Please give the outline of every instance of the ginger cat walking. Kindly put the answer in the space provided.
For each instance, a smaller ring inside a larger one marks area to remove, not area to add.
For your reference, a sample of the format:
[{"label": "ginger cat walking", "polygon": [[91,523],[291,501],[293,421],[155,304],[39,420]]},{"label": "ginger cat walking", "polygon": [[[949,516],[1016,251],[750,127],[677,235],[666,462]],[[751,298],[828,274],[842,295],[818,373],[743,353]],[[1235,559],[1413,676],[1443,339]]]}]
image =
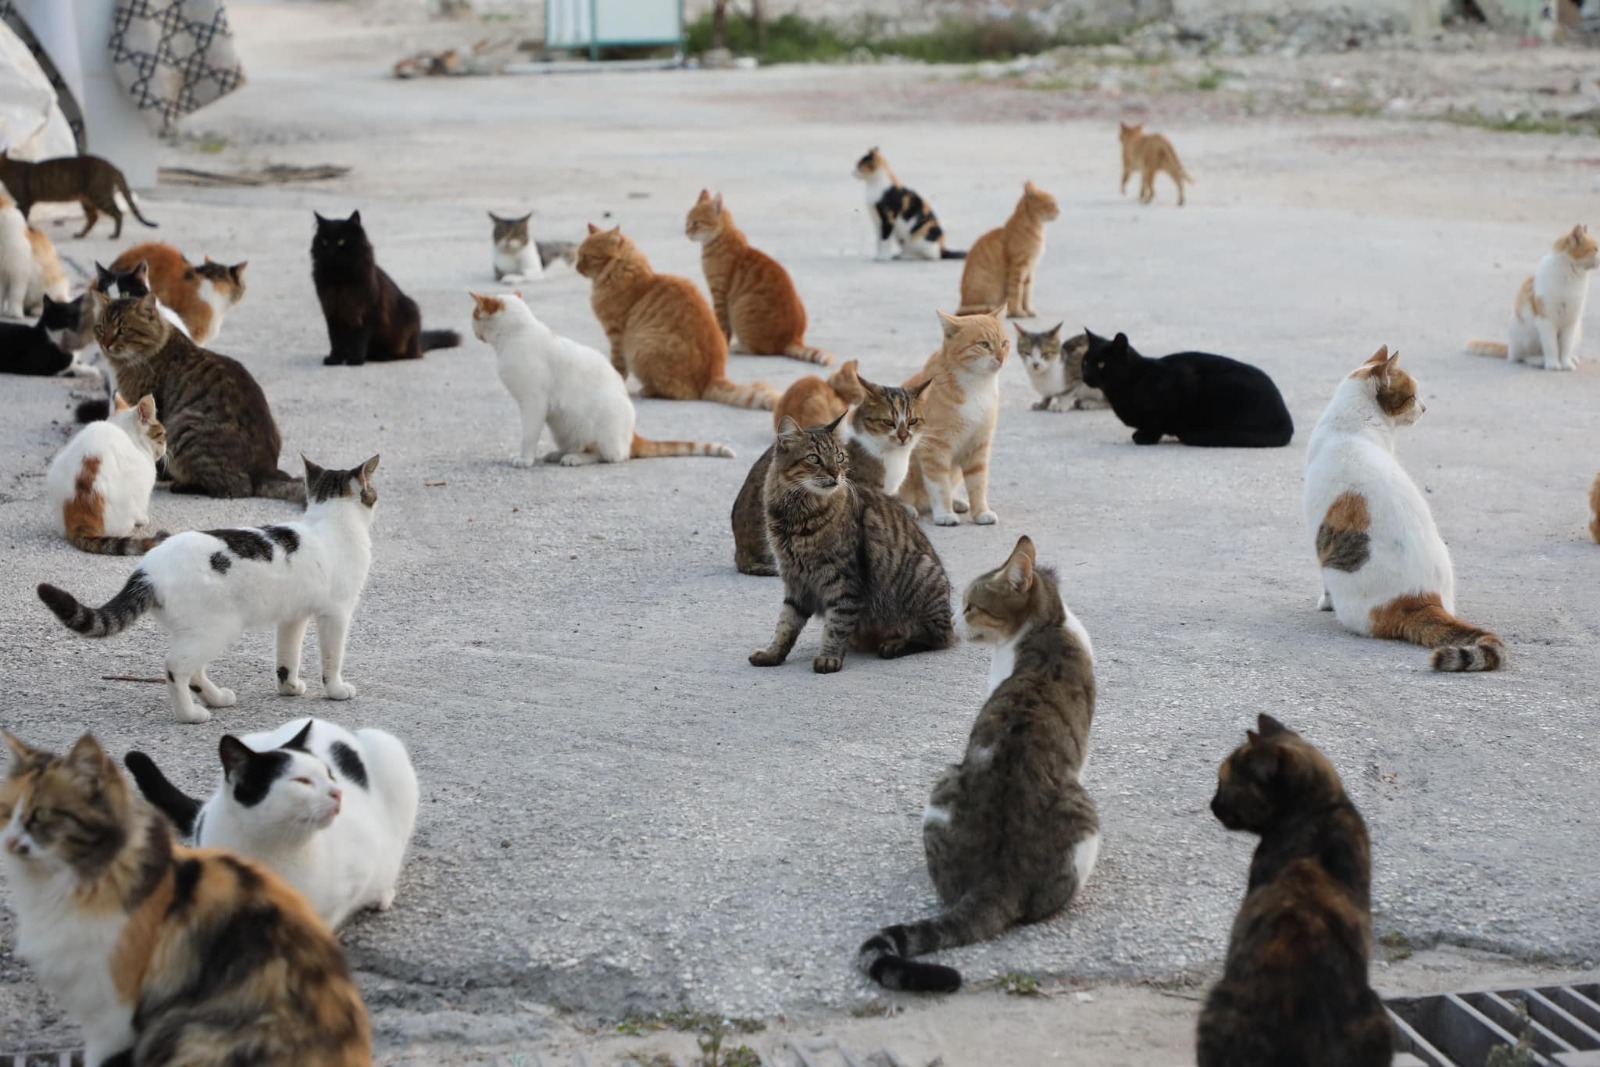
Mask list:
[{"label": "ginger cat walking", "polygon": [[829,366],[834,357],[803,342],[808,317],[787,270],[773,258],[753,248],[724,205],[720,192],[714,197],[704,188],[686,219],[686,237],[702,245],[702,264],[718,325],[733,350],[758,355],[784,356]]},{"label": "ginger cat walking", "polygon": [[1125,195],[1128,180],[1135,171],[1141,172],[1140,202],[1148,204],[1154,200],[1154,179],[1157,173],[1166,173],[1177,187],[1179,207],[1185,204],[1184,183],[1195,181],[1184,168],[1171,142],[1161,134],[1145,134],[1141,125],[1120,124],[1123,170],[1119,192]]},{"label": "ginger cat walking", "polygon": [[977,240],[969,251],[962,278],[960,315],[978,314],[998,305],[1010,307],[1012,317],[1024,318],[1036,316],[1033,304],[1035,271],[1045,249],[1044,224],[1059,218],[1059,207],[1052,196],[1029,181],[1011,217],[1003,227],[987,232]]}]

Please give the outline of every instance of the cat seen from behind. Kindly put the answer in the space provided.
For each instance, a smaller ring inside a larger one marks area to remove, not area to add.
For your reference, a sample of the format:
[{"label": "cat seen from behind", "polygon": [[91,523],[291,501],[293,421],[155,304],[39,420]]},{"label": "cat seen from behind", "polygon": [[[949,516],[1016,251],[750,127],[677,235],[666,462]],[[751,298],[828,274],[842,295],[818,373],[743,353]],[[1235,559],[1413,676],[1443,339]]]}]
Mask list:
[{"label": "cat seen from behind", "polygon": [[1267,714],[1259,715],[1257,730],[1221,764],[1211,810],[1223,827],[1260,836],[1250,864],[1246,892],[1232,928],[1223,976],[1208,994],[1198,1022],[1198,1067],[1292,1064],[1308,1067],[1385,1067],[1392,1062],[1394,1035],[1385,1007],[1369,983],[1370,939],[1370,848],[1366,827],[1330,761],[1317,748]]},{"label": "cat seen from behind", "polygon": [[151,493],[156,481],[156,463],[166,455],[166,430],[157,418],[154,398],[147,394],[131,407],[119,395],[115,396],[116,412],[107,420],[92,423],[80,430],[52,461],[46,477],[46,493],[49,509],[69,543],[85,552],[116,555],[137,555],[148,551],[168,536],[164,531],[147,531],[136,535],[137,528],[148,526]]},{"label": "cat seen from behind", "polygon": [[849,360],[826,379],[813,375],[798,379],[787,388],[778,401],[773,412],[775,430],[785,417],[791,418],[802,427],[818,426],[832,421],[854,404],[860,403],[864,396],[859,377],[859,360]]},{"label": "cat seen from behind", "polygon": [[1509,327],[1509,343],[1473,340],[1467,348],[1473,353],[1507,358],[1511,362],[1541,363],[1544,369],[1572,371],[1577,369],[1589,273],[1600,267],[1600,243],[1589,234],[1586,226],[1579,225],[1560,237],[1519,289]]},{"label": "cat seen from behind", "polygon": [[122,194],[132,214],[144,225],[155,229],[157,224],[148,220],[140,213],[124,176],[113,164],[99,157],[84,155],[28,162],[11,157],[6,149],[0,148],[0,182],[14,199],[25,220],[34,204],[49,202],[78,202],[85,212],[86,224],[75,236],[81,238],[87,235],[103,212],[114,220],[113,241],[120,238],[123,216],[115,198],[117,191]]},{"label": "cat seen from behind", "polygon": [[244,275],[248,262],[229,265],[215,262],[207,255],[202,266],[191,265],[179,250],[166,243],[150,242],[135,246],[120,254],[111,265],[110,271],[121,274],[136,271],[141,263],[146,265],[145,283],[150,291],[183,322],[185,330],[197,344],[208,345],[219,335],[224,316],[242,300],[245,293]]},{"label": "cat seen from behind", "polygon": [[[556,334],[536,318],[519,295],[486,296],[474,293],[473,334],[495,350],[499,378],[520,408],[522,445],[511,461],[514,466],[529,467],[541,462],[575,466],[668,456],[708,456],[732,458],[734,453],[727,445],[687,441],[652,441],[635,432],[636,413],[625,384],[602,353]],[[557,448],[541,457],[538,446],[541,431],[548,423]]]},{"label": "cat seen from behind", "polygon": [[427,351],[458,346],[462,338],[453,330],[422,330],[420,309],[376,263],[373,248],[357,210],[347,220],[327,219],[316,213],[316,227],[311,250],[313,279],[328,330],[330,352],[323,364],[358,366],[370,361],[419,360]]},{"label": "cat seen from behind", "polygon": [[1310,437],[1303,502],[1308,533],[1323,581],[1319,609],[1334,612],[1341,625],[1358,634],[1412,642],[1433,650],[1432,666],[1439,671],[1488,671],[1504,667],[1508,655],[1500,637],[1456,618],[1453,565],[1424,496],[1394,455],[1396,430],[1414,424],[1425,411],[1415,379],[1398,365],[1399,353],[1384,347],[1340,383]]},{"label": "cat seen from behind", "polygon": [[971,731],[963,760],[946,771],[934,787],[922,819],[927,870],[946,911],[936,918],[884,928],[860,947],[858,961],[862,971],[887,988],[923,992],[950,992],[961,986],[960,973],[946,966],[916,962],[912,957],[993,938],[1015,924],[1045,921],[1073,902],[1091,878],[1100,846],[1097,806],[1079,781],[1087,756],[1096,696],[1093,652],[1087,632],[1064,602],[1055,571],[1038,566],[1033,542],[1024,535],[1000,567],[974,580],[965,592],[962,630],[970,641],[992,645],[988,696]]},{"label": "cat seen from behind", "polygon": [[502,217],[490,212],[493,247],[493,268],[496,281],[511,283],[540,280],[546,276],[570,270],[576,262],[576,243],[564,241],[536,241],[530,231],[531,212],[519,217]]},{"label": "cat seen from behind", "polygon": [[95,739],[86,733],[63,757],[32,747],[6,733],[12,764],[0,788],[0,859],[16,921],[16,953],[85,1035],[85,1067],[159,1067],[163,1065],[273,1064],[300,1067],[370,1067],[372,1060],[368,1015],[337,940],[300,895],[267,869],[231,853],[175,846],[166,820],[139,797]]},{"label": "cat seen from behind", "polygon": [[1139,201],[1147,205],[1154,200],[1154,178],[1164,172],[1177,187],[1179,207],[1185,204],[1185,183],[1195,182],[1183,166],[1171,142],[1163,135],[1155,133],[1144,134],[1142,125],[1131,125],[1124,122],[1118,124],[1123,167],[1119,193],[1125,195],[1128,180],[1137,171],[1140,175]]},{"label": "cat seen from behind", "polygon": [[1053,196],[1028,181],[1012,215],[1003,227],[985,233],[973,244],[966,261],[961,282],[961,315],[977,314],[997,305],[1007,306],[1012,317],[1025,318],[1036,316],[1033,301],[1036,270],[1045,248],[1044,226],[1059,217],[1060,210]]},{"label": "cat seen from behind", "polygon": [[1059,338],[1063,325],[1059,323],[1049,331],[1029,331],[1016,323],[1018,356],[1041,400],[1032,405],[1032,410],[1057,412],[1107,407],[1104,393],[1084,385],[1082,377],[1083,359],[1088,347],[1087,334],[1079,334],[1065,340]]},{"label": "cat seen from behind", "polygon": [[[873,147],[859,159],[852,175],[864,183],[868,208],[873,222],[877,245],[876,260],[885,262],[891,258],[920,260],[964,259],[968,252],[947,249],[945,234],[930,205],[917,193],[901,183],[878,147]],[[891,249],[897,245],[900,252],[891,257]]]},{"label": "cat seen from behind", "polygon": [[1166,436],[1173,436],[1186,445],[1205,447],[1284,447],[1291,441],[1294,424],[1277,386],[1265,372],[1249,364],[1211,353],[1182,352],[1158,358],[1146,358],[1133,349],[1122,332],[1109,341],[1086,331],[1088,344],[1083,363],[1083,384],[1100,389],[1121,421],[1133,430],[1132,441],[1140,445],[1156,445]]},{"label": "cat seen from behind", "polygon": [[[310,620],[316,619],[324,694],[329,700],[349,700],[357,691],[342,678],[346,639],[371,564],[371,524],[377,497],[371,478],[379,463],[376,456],[350,470],[326,470],[306,459],[307,508],[301,520],[272,526],[183,532],[154,547],[116,595],[101,608],[88,607],[63,590],[47,583],[37,586],[40,599],[70,630],[95,639],[119,634],[149,612],[172,639],[165,662],[167,687],[174,716],[183,723],[209,721],[210,709],[234,706],[237,695],[212,683],[205,670],[243,631],[276,630],[278,692],[295,697],[306,692],[300,673],[303,639]],[[206,707],[193,703],[197,692]]]}]

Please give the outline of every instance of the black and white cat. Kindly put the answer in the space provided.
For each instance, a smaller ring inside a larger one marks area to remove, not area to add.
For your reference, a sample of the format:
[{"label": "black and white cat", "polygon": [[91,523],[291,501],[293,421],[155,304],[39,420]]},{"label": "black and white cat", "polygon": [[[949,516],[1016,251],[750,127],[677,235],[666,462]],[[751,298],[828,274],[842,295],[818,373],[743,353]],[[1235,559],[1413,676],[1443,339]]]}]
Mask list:
[{"label": "black and white cat", "polygon": [[44,295],[42,314],[35,324],[0,323],[0,373],[37,376],[64,375],[99,377],[99,371],[77,361],[77,353],[93,342],[92,312],[87,311],[84,295],[63,303]]},{"label": "black and white cat", "polygon": [[129,752],[125,762],[144,796],[171,819],[192,847],[227,849],[266,864],[302,894],[330,928],[336,928],[361,908],[390,909],[405,853],[413,831],[419,804],[419,784],[404,744],[380,729],[348,730],[322,719],[304,718],[241,739],[224,734],[219,746],[223,774],[215,794],[204,804],[177,789],[143,752]]}]

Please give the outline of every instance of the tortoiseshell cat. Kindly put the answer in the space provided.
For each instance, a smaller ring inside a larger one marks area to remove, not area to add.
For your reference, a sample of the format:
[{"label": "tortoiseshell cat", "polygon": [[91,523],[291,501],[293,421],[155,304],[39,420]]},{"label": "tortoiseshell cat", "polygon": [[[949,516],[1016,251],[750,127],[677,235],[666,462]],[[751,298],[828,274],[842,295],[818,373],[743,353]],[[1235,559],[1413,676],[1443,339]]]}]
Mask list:
[{"label": "tortoiseshell cat", "polygon": [[326,322],[331,350],[323,365],[362,365],[368,361],[389,361],[422,358],[425,351],[459,346],[462,337],[454,330],[422,330],[420,309],[375,262],[373,249],[356,210],[347,220],[335,220],[316,215],[317,227],[312,246],[313,279]]},{"label": "tortoiseshell cat", "polygon": [[1027,331],[1019,324],[1015,324],[1018,337],[1017,354],[1041,400],[1032,405],[1032,410],[1058,412],[1080,409],[1102,408],[1108,405],[1103,393],[1084,384],[1082,376],[1083,360],[1088,347],[1087,334],[1079,334],[1064,340],[1059,339],[1063,324],[1059,323],[1049,331]]},{"label": "tortoiseshell cat", "polygon": [[84,155],[31,162],[10,158],[6,150],[0,147],[0,182],[13,197],[25,220],[35,203],[78,201],[86,215],[85,226],[75,236],[82,239],[94,227],[102,211],[113,218],[115,224],[111,239],[120,239],[123,215],[114,194],[120,190],[134,216],[147,227],[156,228],[157,224],[146,219],[139,211],[124,176],[117,167],[100,157]]}]

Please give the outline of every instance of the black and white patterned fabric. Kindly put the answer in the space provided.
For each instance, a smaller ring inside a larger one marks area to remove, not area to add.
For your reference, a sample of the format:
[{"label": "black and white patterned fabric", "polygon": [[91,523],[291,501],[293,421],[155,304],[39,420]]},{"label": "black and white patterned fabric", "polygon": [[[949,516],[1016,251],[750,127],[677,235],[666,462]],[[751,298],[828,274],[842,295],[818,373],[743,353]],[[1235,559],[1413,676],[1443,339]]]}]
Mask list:
[{"label": "black and white patterned fabric", "polygon": [[226,14],[224,0],[117,0],[110,46],[117,78],[138,108],[152,118],[163,134],[173,132],[178,120],[238,88],[245,81]]}]

